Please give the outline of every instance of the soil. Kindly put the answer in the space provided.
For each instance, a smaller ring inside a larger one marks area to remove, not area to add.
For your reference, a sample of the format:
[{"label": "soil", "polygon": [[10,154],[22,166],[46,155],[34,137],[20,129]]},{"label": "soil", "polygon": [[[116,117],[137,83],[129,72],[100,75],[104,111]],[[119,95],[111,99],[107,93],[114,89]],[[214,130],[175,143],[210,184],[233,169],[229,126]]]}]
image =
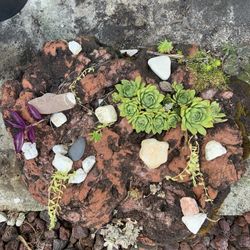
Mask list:
[{"label": "soil", "polygon": [[[57,231],[47,232],[45,223],[35,215],[34,223],[38,223],[36,231],[46,232],[40,236],[49,239],[49,247],[44,249],[51,249],[52,244],[62,244],[65,238],[65,245],[76,246],[76,249],[103,249],[93,247],[95,241],[88,235],[77,242],[77,237],[72,236],[75,227],[83,228],[89,232],[98,230],[114,218],[124,219],[129,218],[136,220],[143,229],[140,235],[141,242],[147,245],[163,247],[169,245],[174,247],[164,249],[178,249],[178,244],[192,235],[181,221],[182,214],[179,200],[186,196],[193,197],[199,202],[199,206],[212,218],[216,218],[216,212],[229,191],[230,184],[236,182],[244,172],[244,167],[241,161],[243,153],[241,132],[234,120],[233,115],[227,112],[228,121],[208,130],[207,136],[198,139],[200,143],[201,169],[204,175],[209,194],[214,199],[213,203],[204,202],[206,198],[202,188],[193,188],[190,182],[185,178],[181,184],[165,180],[166,175],[176,176],[185,168],[190,151],[185,144],[185,136],[179,127],[154,137],[161,140],[168,141],[170,145],[168,162],[153,170],[148,169],[139,158],[140,143],[144,139],[153,136],[142,133],[136,134],[126,120],[119,118],[118,122],[111,127],[103,129],[103,137],[98,143],[91,142],[89,135],[96,125],[97,121],[93,113],[94,109],[98,106],[98,99],[104,99],[104,104],[112,103],[111,94],[116,83],[123,79],[133,79],[139,75],[148,83],[154,84],[158,87],[159,78],[151,72],[146,61],[153,55],[148,55],[145,50],[140,51],[138,55],[133,58],[123,57],[120,53],[102,45],[92,37],[81,37],[75,40],[83,46],[83,50],[78,56],[73,56],[69,50],[65,41],[54,41],[46,43],[41,51],[19,77],[20,81],[15,80],[4,83],[1,103],[4,119],[8,118],[10,109],[16,110],[30,123],[35,123],[27,110],[27,101],[46,92],[55,93],[68,92],[70,85],[83,70],[89,67],[94,67],[95,71],[82,78],[75,87],[75,92],[81,105],[77,105],[74,109],[64,112],[68,119],[67,124],[55,129],[47,121],[37,126],[36,131],[36,140],[39,156],[32,160],[25,160],[19,153],[17,157],[23,162],[22,177],[29,191],[37,201],[43,204],[47,205],[48,188],[54,168],[51,164],[54,156],[51,148],[56,144],[71,144],[78,136],[86,137],[87,145],[83,158],[94,154],[97,160],[96,164],[83,183],[78,185],[68,185],[61,201],[60,222],[57,227]],[[220,141],[227,149],[227,154],[221,157],[209,162],[204,159],[204,145],[210,140]],[[174,64],[173,73],[171,79],[185,79],[187,86],[193,84],[191,76],[182,68]],[[218,100],[226,112],[230,101],[230,109],[234,109],[236,103],[223,97]],[[155,184],[161,183],[161,196],[150,193],[150,184]],[[26,229],[20,229],[24,234],[31,233],[33,229],[29,224],[23,225]],[[210,223],[206,222],[203,227],[203,231],[210,230]],[[78,169],[81,165],[81,160],[73,164],[74,169]],[[135,199],[130,192],[135,190],[140,195]],[[8,245],[20,244],[15,240]],[[219,242],[225,239],[218,239],[213,241]],[[5,240],[1,237],[5,243],[12,240]],[[204,247],[193,249],[208,249]],[[8,128],[11,133],[16,132]],[[12,247],[4,249],[18,249]]]}]

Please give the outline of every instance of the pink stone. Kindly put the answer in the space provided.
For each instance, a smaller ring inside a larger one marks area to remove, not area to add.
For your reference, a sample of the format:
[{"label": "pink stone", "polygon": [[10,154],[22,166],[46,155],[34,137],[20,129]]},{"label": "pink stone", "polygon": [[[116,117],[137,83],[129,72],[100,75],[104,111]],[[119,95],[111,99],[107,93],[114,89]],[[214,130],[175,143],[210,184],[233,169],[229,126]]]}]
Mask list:
[{"label": "pink stone", "polygon": [[180,203],[183,215],[185,216],[194,215],[199,213],[199,210],[196,200],[190,197],[184,197],[180,199]]},{"label": "pink stone", "polygon": [[214,97],[217,92],[217,90],[212,88],[211,88],[209,89],[208,89],[204,91],[201,93],[201,97],[204,99],[210,100]]},{"label": "pink stone", "polygon": [[52,93],[47,93],[40,97],[33,99],[29,101],[29,104],[33,105],[41,114],[51,114],[59,112],[73,108],[76,104],[76,102],[74,94],[70,92],[66,93],[57,95]]},{"label": "pink stone", "polygon": [[222,98],[227,99],[231,99],[233,95],[233,92],[231,91],[225,91],[220,94]]}]

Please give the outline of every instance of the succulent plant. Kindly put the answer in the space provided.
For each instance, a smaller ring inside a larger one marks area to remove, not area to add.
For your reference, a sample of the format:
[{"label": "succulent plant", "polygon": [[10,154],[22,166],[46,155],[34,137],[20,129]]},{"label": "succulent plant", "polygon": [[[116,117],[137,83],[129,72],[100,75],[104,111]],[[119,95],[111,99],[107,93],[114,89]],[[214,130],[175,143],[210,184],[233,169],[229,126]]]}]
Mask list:
[{"label": "succulent plant", "polygon": [[118,92],[113,94],[113,99],[115,102],[119,102],[120,101],[124,98],[131,98],[136,96],[137,95],[137,91],[145,85],[142,83],[141,82],[141,77],[137,77],[134,81],[125,80],[121,80],[121,84],[117,84],[115,87]]},{"label": "succulent plant", "polygon": [[214,102],[212,102],[210,107],[213,119],[214,124],[215,123],[219,123],[227,121],[227,119],[222,119],[226,116],[225,114],[221,112],[221,107],[219,106],[219,102],[218,104],[215,100]]},{"label": "succulent plant", "polygon": [[157,49],[159,53],[170,53],[172,51],[173,47],[172,42],[166,39],[160,42],[159,43]]},{"label": "succulent plant", "polygon": [[152,122],[151,124],[152,117],[149,115],[144,114],[140,114],[132,118],[131,120],[133,127],[136,131],[137,133],[142,132],[150,133],[152,129]]},{"label": "succulent plant", "polygon": [[160,93],[154,85],[147,85],[146,87],[139,90],[138,93],[138,98],[143,108],[148,109],[158,109],[162,107],[161,101],[162,102],[164,98],[164,95],[160,94]]},{"label": "succulent plant", "polygon": [[175,103],[180,106],[186,105],[191,104],[195,96],[195,90],[188,90],[184,89],[183,85],[182,84],[174,83],[173,85],[173,89],[174,89],[176,93],[173,95],[173,99],[174,103]]},{"label": "succulent plant", "polygon": [[203,134],[201,135],[206,135],[206,129],[204,128],[209,128],[213,127],[213,118],[212,113],[210,107],[210,102],[207,100],[203,100],[200,98],[195,98],[193,102],[190,106],[191,107],[182,107],[181,109],[182,125],[181,123],[182,130],[186,131],[186,130],[190,131],[194,136],[198,133]]},{"label": "succulent plant", "polygon": [[127,100],[125,101],[119,105],[120,115],[123,117],[128,117],[126,118],[130,119],[135,115],[139,114],[139,111],[138,102],[131,100]]}]

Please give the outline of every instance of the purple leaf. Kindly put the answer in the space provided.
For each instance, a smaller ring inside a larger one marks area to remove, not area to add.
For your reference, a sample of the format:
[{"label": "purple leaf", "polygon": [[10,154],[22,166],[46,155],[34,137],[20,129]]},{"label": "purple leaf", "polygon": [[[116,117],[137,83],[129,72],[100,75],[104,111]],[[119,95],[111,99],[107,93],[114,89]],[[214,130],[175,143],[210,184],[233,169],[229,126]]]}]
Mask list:
[{"label": "purple leaf", "polygon": [[42,118],[41,114],[39,112],[33,105],[29,104],[28,103],[28,108],[29,112],[33,118],[37,120],[41,120]]},{"label": "purple leaf", "polygon": [[24,129],[24,127],[23,126],[9,120],[5,120],[6,124],[7,124],[11,127],[15,128]]},{"label": "purple leaf", "polygon": [[11,116],[16,123],[24,128],[26,127],[26,125],[24,120],[16,111],[12,111],[10,112]]},{"label": "purple leaf", "polygon": [[19,153],[21,150],[24,143],[24,131],[21,131],[17,133],[14,137],[14,143],[16,152]]},{"label": "purple leaf", "polygon": [[33,143],[35,142],[35,130],[33,126],[32,126],[28,128],[27,133],[28,138],[32,144]]}]

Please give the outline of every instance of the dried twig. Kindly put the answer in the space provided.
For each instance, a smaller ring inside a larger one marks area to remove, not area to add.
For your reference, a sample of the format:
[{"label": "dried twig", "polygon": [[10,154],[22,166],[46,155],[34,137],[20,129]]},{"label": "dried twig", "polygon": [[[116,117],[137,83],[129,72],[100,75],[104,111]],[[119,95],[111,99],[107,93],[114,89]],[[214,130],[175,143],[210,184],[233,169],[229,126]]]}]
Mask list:
[{"label": "dried twig", "polygon": [[21,241],[26,248],[28,250],[32,250],[29,246],[25,239],[20,235],[18,235],[17,239]]}]

